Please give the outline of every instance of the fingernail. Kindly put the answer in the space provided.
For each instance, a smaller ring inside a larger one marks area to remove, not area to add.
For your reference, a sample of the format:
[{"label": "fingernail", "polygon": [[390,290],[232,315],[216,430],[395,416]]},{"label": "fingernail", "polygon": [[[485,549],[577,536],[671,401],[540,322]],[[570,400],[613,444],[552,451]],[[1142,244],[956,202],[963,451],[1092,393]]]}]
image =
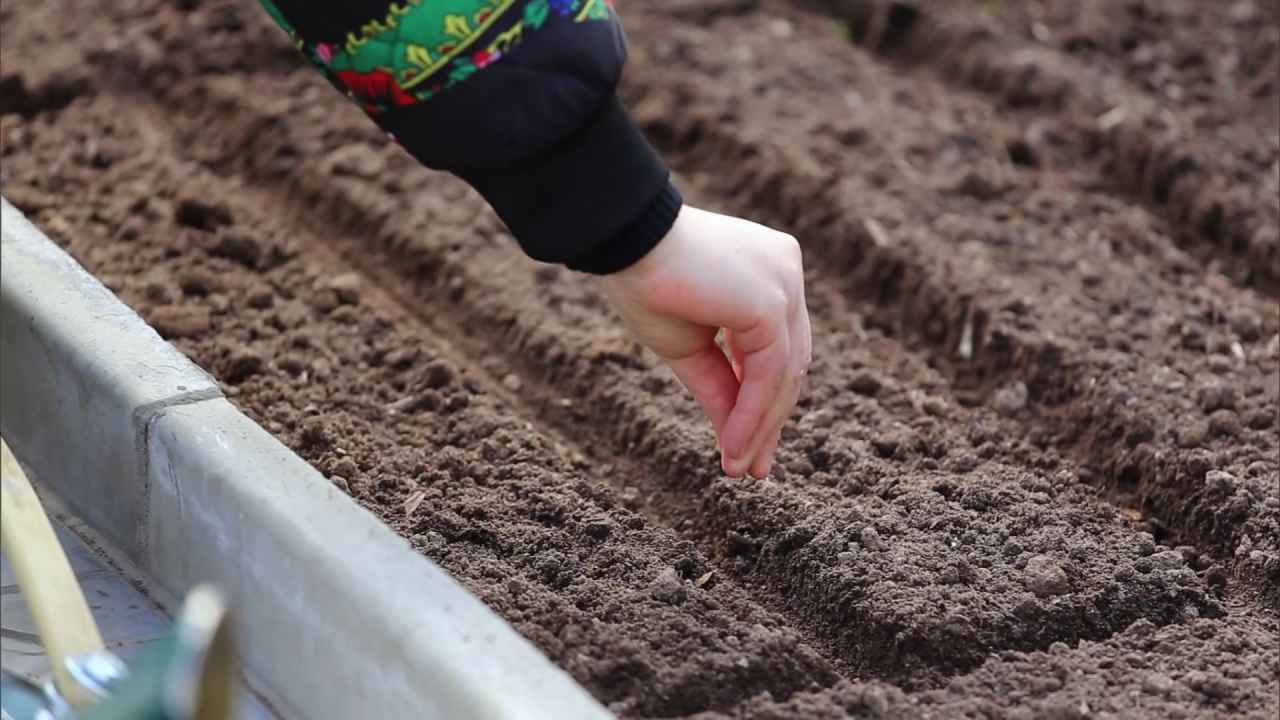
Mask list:
[{"label": "fingernail", "polygon": [[722,468],[727,475],[734,478],[740,478],[745,474],[746,468],[740,466],[745,465],[743,461],[738,459],[725,457],[722,461]]}]

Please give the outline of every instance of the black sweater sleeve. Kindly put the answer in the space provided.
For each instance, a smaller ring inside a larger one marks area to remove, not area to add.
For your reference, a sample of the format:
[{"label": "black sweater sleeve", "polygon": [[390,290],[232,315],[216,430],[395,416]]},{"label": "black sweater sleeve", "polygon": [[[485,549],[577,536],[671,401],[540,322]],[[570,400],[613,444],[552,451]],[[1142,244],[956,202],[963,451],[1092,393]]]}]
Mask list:
[{"label": "black sweater sleeve", "polygon": [[609,0],[410,0],[400,3],[360,0],[261,0],[313,63],[424,165],[454,173],[469,183],[489,202],[530,257],[598,275],[617,272],[644,256],[671,228],[682,202],[667,169],[618,101],[616,87],[626,57],[624,33]]}]

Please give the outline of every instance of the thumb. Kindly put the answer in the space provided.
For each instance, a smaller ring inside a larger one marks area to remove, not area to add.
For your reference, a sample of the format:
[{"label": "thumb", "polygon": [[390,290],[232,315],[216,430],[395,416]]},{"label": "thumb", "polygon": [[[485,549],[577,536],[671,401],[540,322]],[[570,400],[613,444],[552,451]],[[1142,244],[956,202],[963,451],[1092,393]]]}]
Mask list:
[{"label": "thumb", "polygon": [[728,359],[712,338],[705,346],[691,354],[666,360],[677,377],[690,392],[708,417],[718,438],[719,438],[736,401],[739,389],[739,382]]}]

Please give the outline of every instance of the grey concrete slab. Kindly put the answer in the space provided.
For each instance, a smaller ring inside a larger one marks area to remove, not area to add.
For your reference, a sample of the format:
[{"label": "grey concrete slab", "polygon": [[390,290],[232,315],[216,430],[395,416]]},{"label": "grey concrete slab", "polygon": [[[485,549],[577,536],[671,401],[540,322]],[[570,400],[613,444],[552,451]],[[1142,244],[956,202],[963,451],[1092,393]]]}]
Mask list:
[{"label": "grey concrete slab", "polygon": [[373,516],[224,399],[166,409],[155,421],[150,437],[151,500],[149,565],[179,593],[198,580],[211,580],[228,590],[240,615],[245,654],[259,664],[255,678],[271,677],[265,668],[302,662],[306,669],[288,674],[289,687],[259,687],[286,714],[310,718],[419,718],[426,720],[521,718],[545,720],[585,720],[611,717],[601,706],[500,618]]},{"label": "grey concrete slab", "polygon": [[133,557],[140,557],[146,489],[142,465],[145,425],[156,409],[169,404],[221,395],[214,380],[170,345],[6,201],[0,200],[0,399],[0,431],[23,461],[40,469],[50,486],[77,512]]}]

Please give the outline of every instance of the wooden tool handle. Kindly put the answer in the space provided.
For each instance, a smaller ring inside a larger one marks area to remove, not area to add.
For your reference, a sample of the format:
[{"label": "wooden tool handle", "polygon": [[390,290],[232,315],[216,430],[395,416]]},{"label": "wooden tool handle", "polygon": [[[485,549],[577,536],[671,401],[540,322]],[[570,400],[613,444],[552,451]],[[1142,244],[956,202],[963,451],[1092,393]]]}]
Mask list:
[{"label": "wooden tool handle", "polygon": [[7,445],[0,438],[0,546],[14,568],[19,588],[34,619],[38,633],[52,665],[55,685],[64,698],[74,706],[82,706],[96,699],[71,679],[66,669],[65,658],[103,650],[101,636],[65,554],[31,484]]}]

